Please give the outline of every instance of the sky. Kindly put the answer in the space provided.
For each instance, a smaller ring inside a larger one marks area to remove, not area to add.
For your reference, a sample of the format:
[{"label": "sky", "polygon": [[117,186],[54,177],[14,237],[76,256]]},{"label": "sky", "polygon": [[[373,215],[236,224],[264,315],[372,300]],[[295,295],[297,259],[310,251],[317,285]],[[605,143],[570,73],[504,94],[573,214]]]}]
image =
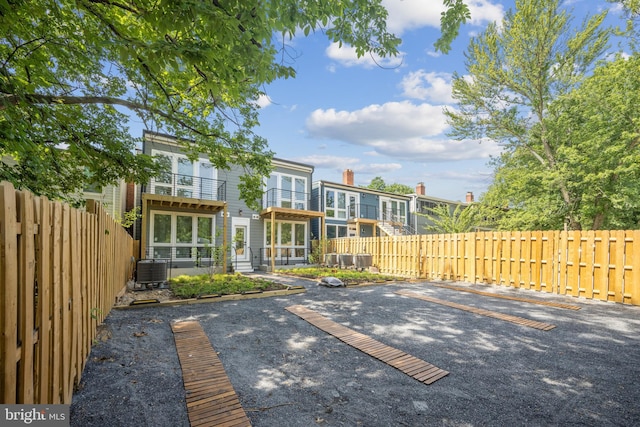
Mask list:
[{"label": "sky", "polygon": [[[492,169],[488,163],[491,157],[500,154],[500,148],[493,142],[457,141],[446,136],[449,128],[443,112],[444,107],[456,107],[451,95],[451,77],[454,72],[465,76],[464,53],[471,37],[482,32],[490,22],[501,20],[507,10],[515,8],[515,0],[469,0],[472,20],[464,26],[448,54],[435,53],[433,45],[440,33],[439,24],[442,0],[383,0],[389,11],[388,27],[403,40],[400,57],[383,59],[366,56],[358,59],[353,49],[332,44],[320,33],[304,37],[296,37],[287,43],[287,61],[297,72],[296,78],[277,81],[263,88],[266,94],[261,100],[260,125],[255,131],[267,139],[276,157],[308,164],[315,166],[314,180],[341,182],[343,169],[354,170],[355,185],[368,185],[373,178],[379,176],[388,184],[399,183],[415,188],[417,182],[424,182],[427,195],[449,200],[464,200],[467,192],[472,191],[477,201],[492,181]],[[593,14],[613,5],[602,0],[565,0],[561,5],[571,10],[578,23],[584,13]],[[608,18],[610,23],[619,24],[621,15],[614,9]]]}]

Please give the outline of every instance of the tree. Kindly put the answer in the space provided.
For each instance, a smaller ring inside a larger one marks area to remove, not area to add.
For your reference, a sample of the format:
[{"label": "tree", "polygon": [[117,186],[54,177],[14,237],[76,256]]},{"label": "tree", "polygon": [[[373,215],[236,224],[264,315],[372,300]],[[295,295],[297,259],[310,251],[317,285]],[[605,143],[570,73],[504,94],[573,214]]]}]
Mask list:
[{"label": "tree", "polygon": [[[134,0],[130,1],[92,0],[11,0],[0,2],[0,138],[1,178],[50,197],[62,197],[91,183],[105,185],[119,178],[144,182],[160,170],[150,157],[133,154],[138,139],[128,133],[126,113],[133,113],[150,129],[174,134],[193,159],[198,153],[206,153],[217,168],[226,169],[234,162],[248,170],[240,185],[241,197],[250,203],[260,197],[262,175],[268,174],[271,154],[265,140],[252,132],[257,123],[257,100],[264,85],[276,79],[294,77],[295,71],[280,59],[286,55],[286,39],[298,33],[306,34],[321,29],[331,41],[352,45],[359,56],[370,52],[383,56],[396,55],[400,40],[386,30],[387,12],[379,0],[331,0],[301,3],[294,0],[257,1]],[[444,49],[465,17],[460,4],[447,1],[452,12],[445,17]]]},{"label": "tree", "polygon": [[550,107],[546,126],[552,138],[560,142],[557,151],[560,166],[558,174],[564,179],[571,194],[576,194],[574,209],[577,219],[584,228],[595,229],[636,229],[640,224],[640,77],[640,56],[636,55],[629,58],[620,57],[601,66],[577,89],[553,102]]},{"label": "tree", "polygon": [[426,230],[438,233],[464,233],[472,231],[480,225],[480,219],[478,215],[478,210],[474,209],[474,205],[463,207],[460,203],[454,207],[448,204],[440,204],[433,208],[427,208],[428,213],[417,213],[429,220],[430,224],[425,225]]},{"label": "tree", "polygon": [[394,183],[387,185],[382,177],[378,176],[372,179],[371,183],[364,188],[375,189],[373,190],[383,191],[396,194],[400,194],[404,195],[413,193],[413,189],[407,185],[396,183]]},{"label": "tree", "polygon": [[365,187],[366,188],[372,189],[380,191],[385,191],[386,185],[386,184],[383,178],[379,176],[375,176],[377,177],[374,177],[370,183],[370,184]]},{"label": "tree", "polygon": [[[579,230],[582,226],[575,206],[581,195],[574,192],[566,174],[560,173],[563,168],[558,152],[563,141],[547,128],[548,109],[552,101],[576,88],[601,57],[607,46],[611,30],[602,26],[606,12],[590,17],[576,28],[572,28],[569,14],[559,9],[558,0],[517,0],[515,13],[511,10],[507,12],[501,26],[491,23],[484,32],[470,42],[466,55],[466,65],[469,78],[455,74],[453,81],[453,96],[458,102],[458,109],[446,111],[452,130],[451,135],[460,139],[469,138],[477,139],[488,138],[498,141],[505,148],[502,157],[495,162],[498,182],[489,189],[490,198],[495,206],[525,209],[530,199],[535,198],[541,189],[527,181],[527,174],[543,175],[538,182],[553,193],[553,207],[570,228]],[[508,187],[512,184],[499,169],[507,163],[512,168],[509,172],[517,178],[518,190]],[[527,190],[524,205],[508,199],[507,195]],[[531,204],[535,210],[542,202],[538,200]],[[550,197],[548,191],[543,191],[545,199]],[[556,223],[551,221],[548,226],[557,227]]]}]

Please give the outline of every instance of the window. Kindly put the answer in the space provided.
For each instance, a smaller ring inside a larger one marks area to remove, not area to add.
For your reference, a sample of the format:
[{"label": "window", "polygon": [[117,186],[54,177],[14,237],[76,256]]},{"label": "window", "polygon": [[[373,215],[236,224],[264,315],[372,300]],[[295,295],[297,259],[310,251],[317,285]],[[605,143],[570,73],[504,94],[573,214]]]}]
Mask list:
[{"label": "window", "polygon": [[209,246],[214,243],[214,217],[210,216],[170,212],[151,211],[151,223],[149,253],[150,258],[176,259],[189,260],[199,257],[207,258],[203,255],[210,253]]},{"label": "window", "polygon": [[[307,223],[299,222],[276,221],[275,247],[276,251],[276,257],[286,258],[301,259],[305,259],[308,240],[307,235]],[[265,240],[264,244],[267,249],[265,252],[267,258],[270,258],[271,240],[271,222],[265,222]]]},{"label": "window", "polygon": [[347,235],[347,226],[333,225],[328,224],[330,225],[326,225],[326,238],[329,239],[342,237],[346,237]]},{"label": "window", "polygon": [[344,219],[356,217],[356,210],[359,198],[357,194],[334,190],[325,190],[325,214],[327,218]]},{"label": "window", "polygon": [[278,173],[273,173],[265,182],[266,189],[264,199],[265,207],[277,207],[292,208],[306,211],[307,207],[306,178]]},{"label": "window", "polygon": [[173,196],[188,198],[197,198],[209,200],[217,200],[217,186],[215,183],[216,173],[215,169],[209,161],[201,159],[196,163],[192,162],[184,155],[156,150],[152,150],[152,155],[156,157],[156,161],[163,167],[163,171],[156,177],[152,179],[150,192],[154,194]]},{"label": "window", "polygon": [[434,202],[430,201],[419,201],[419,212],[426,213],[430,213],[428,209],[435,209],[438,204]]}]

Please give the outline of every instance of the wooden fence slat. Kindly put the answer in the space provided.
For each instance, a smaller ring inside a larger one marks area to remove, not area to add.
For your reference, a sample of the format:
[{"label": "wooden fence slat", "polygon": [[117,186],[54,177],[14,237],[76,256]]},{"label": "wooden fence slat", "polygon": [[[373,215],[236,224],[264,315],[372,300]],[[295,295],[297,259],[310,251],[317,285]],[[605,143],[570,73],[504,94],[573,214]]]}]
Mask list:
[{"label": "wooden fence slat", "polygon": [[632,231],[626,231],[627,239],[630,240],[629,250],[626,254],[626,258],[625,263],[628,268],[625,267],[624,296],[624,302],[636,305],[640,305],[640,230],[634,230]]},{"label": "wooden fence slat", "polygon": [[5,404],[17,403],[17,392],[16,387],[17,377],[16,366],[18,362],[17,350],[18,310],[18,272],[16,268],[18,258],[17,237],[18,231],[16,203],[16,193],[13,186],[8,183],[1,183],[0,188],[0,308],[0,348],[1,360],[0,395],[1,401]]},{"label": "wooden fence slat", "polygon": [[614,276],[613,277],[613,285],[611,291],[613,291],[613,301],[620,303],[624,303],[624,288],[623,284],[624,272],[625,248],[625,232],[622,230],[616,230],[611,232],[615,239],[613,243],[615,247],[615,257],[610,257],[610,263],[613,263]]},{"label": "wooden fence slat", "polygon": [[18,394],[18,399],[21,403],[34,404],[34,390],[33,386],[34,378],[34,319],[35,297],[35,270],[34,213],[33,209],[34,205],[32,194],[27,192],[19,192],[18,197],[20,207],[19,212],[21,228],[19,255],[21,261],[17,266],[19,270],[19,337],[21,344],[21,353],[19,365]]},{"label": "wooden fence slat", "polygon": [[50,338],[51,330],[51,263],[50,259],[51,251],[51,223],[50,204],[47,198],[42,197],[40,199],[38,219],[39,217],[38,252],[38,295],[36,324],[38,329],[37,378],[36,402],[50,402],[51,397],[50,390],[50,376],[51,342]]}]

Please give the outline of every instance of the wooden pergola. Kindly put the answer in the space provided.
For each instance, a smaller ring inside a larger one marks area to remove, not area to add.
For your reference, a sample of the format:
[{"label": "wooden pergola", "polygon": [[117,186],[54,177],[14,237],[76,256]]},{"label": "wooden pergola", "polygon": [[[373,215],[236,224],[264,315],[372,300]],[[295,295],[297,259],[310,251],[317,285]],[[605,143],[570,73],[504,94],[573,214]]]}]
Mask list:
[{"label": "wooden pergola", "polygon": [[[169,211],[187,211],[192,212],[196,211],[209,213],[213,215],[223,211],[223,247],[227,246],[227,202],[218,200],[209,200],[170,196],[166,195],[160,195],[149,193],[142,193],[142,212],[143,218],[141,232],[141,251],[146,251],[147,245],[148,221],[149,209],[158,208]],[[227,266],[227,253],[223,250],[223,266]]]},{"label": "wooden pergola", "polygon": [[271,224],[271,238],[270,245],[271,271],[275,272],[275,250],[276,220],[292,220],[294,221],[307,220],[315,218],[320,218],[320,230],[324,230],[325,216],[323,212],[277,207],[269,207],[261,211],[260,216],[264,219],[268,219]]}]

